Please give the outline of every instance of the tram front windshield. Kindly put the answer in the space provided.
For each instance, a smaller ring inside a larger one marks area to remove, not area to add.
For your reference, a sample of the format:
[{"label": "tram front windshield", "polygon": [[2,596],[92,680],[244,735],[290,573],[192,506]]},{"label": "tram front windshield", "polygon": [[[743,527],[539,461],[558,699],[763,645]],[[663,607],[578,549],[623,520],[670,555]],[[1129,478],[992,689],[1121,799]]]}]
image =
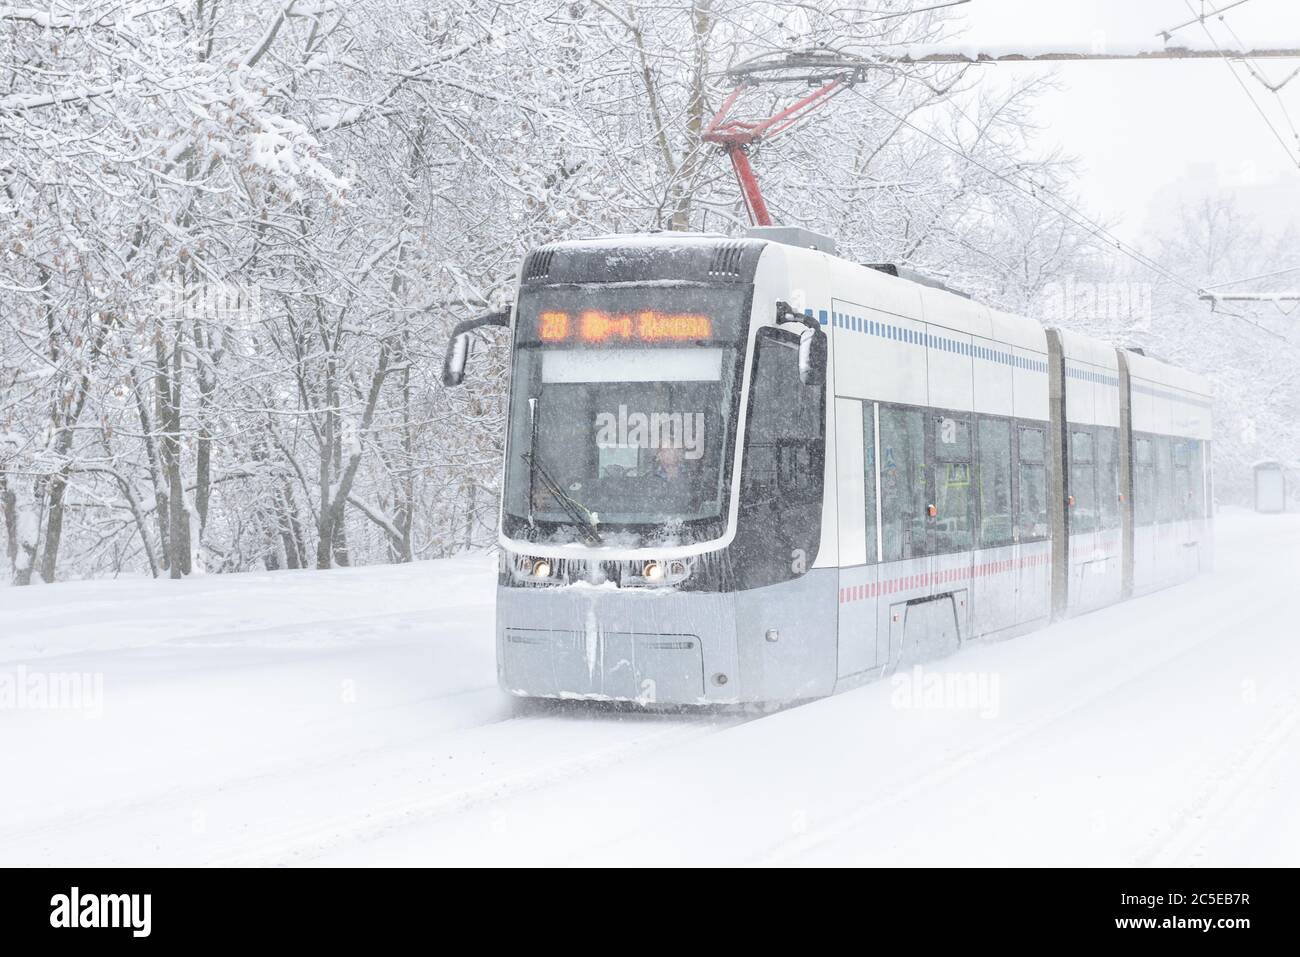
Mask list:
[{"label": "tram front windshield", "polygon": [[566,537],[564,528],[590,516],[600,528],[669,527],[683,541],[708,535],[707,527],[726,515],[738,375],[737,345],[743,326],[744,296],[737,290],[682,285],[666,287],[564,287],[530,291],[521,299],[516,338],[505,495],[506,517]]}]

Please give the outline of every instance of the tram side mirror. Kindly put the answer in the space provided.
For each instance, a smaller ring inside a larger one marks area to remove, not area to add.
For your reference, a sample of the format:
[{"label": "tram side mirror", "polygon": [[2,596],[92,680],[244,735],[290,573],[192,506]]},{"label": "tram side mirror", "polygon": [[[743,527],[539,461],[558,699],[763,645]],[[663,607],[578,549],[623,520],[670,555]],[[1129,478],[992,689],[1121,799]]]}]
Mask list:
[{"label": "tram side mirror", "polygon": [[825,333],[810,315],[798,312],[787,302],[778,299],[776,303],[776,324],[796,324],[801,326],[798,356],[800,381],[805,385],[824,385],[827,356],[827,341]]},{"label": "tram side mirror", "polygon": [[807,328],[801,334],[798,356],[800,381],[805,385],[820,386],[825,384],[826,378],[827,346],[825,333],[821,329]]},{"label": "tram side mirror", "polygon": [[463,382],[465,369],[470,349],[470,336],[467,332],[451,337],[446,350],[442,372],[442,381],[445,386],[451,387],[458,386]]},{"label": "tram side mirror", "polygon": [[453,330],[445,352],[441,378],[444,386],[450,387],[459,386],[463,381],[466,368],[471,351],[471,332],[485,326],[509,326],[511,314],[510,309],[488,314],[458,323]]}]

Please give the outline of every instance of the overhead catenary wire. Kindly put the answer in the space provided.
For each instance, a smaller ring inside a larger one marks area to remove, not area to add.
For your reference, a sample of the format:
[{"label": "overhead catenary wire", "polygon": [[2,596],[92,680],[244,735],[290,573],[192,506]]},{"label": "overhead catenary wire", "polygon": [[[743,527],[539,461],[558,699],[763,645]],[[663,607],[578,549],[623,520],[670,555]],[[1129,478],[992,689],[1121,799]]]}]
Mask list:
[{"label": "overhead catenary wire", "polygon": [[[1280,91],[1290,80],[1300,72],[1299,68],[1282,81],[1275,85],[1263,74],[1263,70],[1256,65],[1250,58],[1243,60],[1250,74],[1274,95],[1278,105],[1296,143],[1300,149],[1300,134],[1292,118]],[[1221,16],[1220,21],[1236,42],[1240,44],[1241,40],[1226,19]]]},{"label": "overhead catenary wire", "polygon": [[[1211,302],[1212,307],[1223,301],[1262,302],[1270,302],[1285,315],[1290,315],[1296,308],[1287,309],[1282,306],[1282,302],[1298,300],[1296,294],[1287,293],[1279,294],[1215,295],[1208,290],[1235,283],[1250,281],[1249,279],[1239,279],[1231,282],[1199,287],[1198,299]],[[1221,310],[1222,314],[1243,320],[1267,333],[1290,342],[1285,338],[1237,313]],[[954,100],[948,103],[972,126],[978,128],[979,124]],[[1296,271],[1300,271],[1300,267],[1287,267],[1289,268],[1250,278],[1255,279],[1270,278]],[[1094,222],[1076,208],[1065,202],[1067,207],[1089,223]],[[1038,189],[1045,188],[1025,175],[1025,179]]]},{"label": "overhead catenary wire", "polygon": [[[917,125],[854,87],[853,90],[875,108],[957,156],[1026,195],[1036,200],[1075,226],[1102,240],[1147,269],[1190,292],[1196,293],[1200,290],[1196,285],[1181,277],[1112,234],[1106,228],[1063,200],[1059,202],[1069,213],[1044,198],[1045,188],[1029,179],[1030,189],[1007,175],[983,163],[929,131]],[[1070,212],[1079,218],[1071,217]]]},{"label": "overhead catenary wire", "polygon": [[[1174,33],[1181,29],[1198,24],[1204,25],[1204,20],[1216,16],[1243,50],[1245,45],[1242,40],[1232,28],[1224,14],[1230,10],[1249,2],[1249,0],[1237,0],[1214,10],[1204,11],[1204,0],[1202,0],[1202,13],[1192,19],[1173,27],[1161,31],[1155,35],[1168,42]],[[1276,93],[1300,74],[1300,67],[1296,68],[1279,82],[1274,83],[1264,76],[1262,69],[1255,68],[1252,57],[1244,57],[1248,69],[1259,82],[1272,92]],[[1220,50],[1221,55],[1228,56],[1227,51]]]},{"label": "overhead catenary wire", "polygon": [[[1220,16],[1229,10],[1249,2],[1249,0],[1235,0],[1217,9],[1202,13],[1194,17],[1193,19],[1159,32],[1157,36],[1167,41],[1171,38],[1173,33],[1188,26],[1194,25],[1208,17]],[[1202,0],[1202,8],[1204,8],[1204,0]]]},{"label": "overhead catenary wire", "polygon": [[[962,5],[971,2],[971,0],[948,0],[948,2],[939,3],[928,6],[887,13],[872,17],[869,22],[874,22],[917,14]],[[1239,2],[1246,2],[1246,0],[1239,0]]]},{"label": "overhead catenary wire", "polygon": [[[1029,179],[1030,188],[985,164],[875,100],[856,87],[849,87],[874,108],[892,117],[898,122],[934,142],[941,147],[1040,203],[1067,222],[1114,247],[1117,251],[1187,292],[1199,297],[1202,289],[1123,241],[1067,202],[1060,201],[1065,210],[1045,199],[1043,187]],[[1289,338],[1242,315],[1226,312],[1222,313],[1242,320],[1260,331],[1289,345],[1294,345]]]},{"label": "overhead catenary wire", "polygon": [[1256,275],[1222,282],[1202,287],[1204,291],[1220,288],[1224,286],[1245,282],[1262,280],[1300,271],[1300,266],[1293,266],[1263,274]]},{"label": "overhead catenary wire", "polygon": [[[733,96],[762,74],[801,68],[822,71],[797,78],[809,82],[835,81],[863,97],[871,106],[1020,192],[1034,199],[1073,226],[1100,240],[1143,267],[1199,298],[1210,298],[1213,310],[1215,299],[1203,295],[1203,289],[1117,237],[1103,226],[1064,200],[1058,206],[1044,197],[1048,190],[1025,175],[1029,188],[953,146],[863,93],[856,85],[868,68],[894,63],[938,62],[932,57],[845,57],[832,49],[797,54],[788,53],[781,59],[761,56],[727,69],[728,74],[743,79]],[[1214,46],[1214,51],[1195,54],[1223,60],[1293,161],[1300,163],[1291,153],[1284,140],[1232,67],[1231,59],[1253,55],[1296,56],[1296,50],[1253,51],[1249,54],[1223,50],[1204,23],[1204,18],[1244,4],[1247,0],[1239,0],[1160,34],[1167,38],[1169,32],[1199,22]],[[1064,55],[1023,56],[1015,53],[994,57],[982,55],[975,57],[964,56],[964,62],[997,62],[1003,60],[1069,59]],[[1239,314],[1218,309],[1224,315],[1240,319],[1270,336],[1292,345],[1286,337]],[[1138,54],[1161,59],[1192,55],[1194,51],[1171,47],[1162,54]],[[774,83],[796,79],[785,75],[770,77]]]},{"label": "overhead catenary wire", "polygon": [[[1284,150],[1291,164],[1300,169],[1300,159],[1259,103],[1246,83],[1237,72],[1230,57],[1222,50],[1222,48],[1202,17],[1197,21],[1225,64],[1234,79],[1242,89],[1253,106]],[[1190,0],[1185,0],[1190,11],[1195,12]]]},{"label": "overhead catenary wire", "polygon": [[[1243,42],[1223,14],[1229,9],[1241,5],[1245,0],[1200,15],[1182,26],[1198,23],[1210,41],[1219,52],[1232,75],[1293,163],[1300,169],[1300,154],[1294,152],[1236,70],[1230,58],[1222,49],[1206,22],[1207,18],[1215,16],[1239,46]],[[1221,302],[1246,302],[1271,303],[1282,315],[1289,315],[1295,311],[1295,307],[1285,308],[1282,303],[1300,301],[1300,295],[1293,293],[1215,293],[1208,290],[1251,280],[1242,279],[1216,285],[1202,289],[1197,298],[1209,302],[1213,311]],[[1281,94],[1281,89],[1300,72],[1300,68],[1275,85],[1265,77],[1260,69],[1248,57],[1243,60],[1248,72],[1273,94],[1298,148],[1300,148],[1300,135]],[[1287,274],[1295,269],[1285,269],[1253,278],[1260,279]],[[1185,0],[1188,9],[1195,13],[1191,0]],[[1250,323],[1264,329],[1258,323]]]}]

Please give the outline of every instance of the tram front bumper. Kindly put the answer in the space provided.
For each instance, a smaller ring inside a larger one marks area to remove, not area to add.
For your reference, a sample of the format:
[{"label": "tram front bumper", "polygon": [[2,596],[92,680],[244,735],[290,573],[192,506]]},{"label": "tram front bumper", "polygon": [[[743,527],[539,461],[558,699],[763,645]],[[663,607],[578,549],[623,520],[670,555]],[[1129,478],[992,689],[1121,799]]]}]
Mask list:
[{"label": "tram front bumper", "polygon": [[724,704],[746,700],[739,675],[734,595],[659,589],[622,589],[611,586],[572,585],[552,588],[498,588],[496,630],[498,683],[506,691],[517,696],[635,702],[643,705]]}]

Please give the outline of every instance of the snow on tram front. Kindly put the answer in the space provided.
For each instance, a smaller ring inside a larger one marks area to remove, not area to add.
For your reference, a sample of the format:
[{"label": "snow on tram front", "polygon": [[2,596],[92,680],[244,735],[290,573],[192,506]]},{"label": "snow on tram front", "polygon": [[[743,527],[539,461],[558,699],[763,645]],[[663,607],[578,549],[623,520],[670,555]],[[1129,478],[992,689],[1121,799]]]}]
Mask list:
[{"label": "snow on tram front", "polygon": [[[752,239],[668,234],[554,244],[526,258],[512,315],[514,345],[500,524],[501,563],[497,604],[497,659],[500,685],[515,695],[698,705],[802,697],[828,692],[817,671],[834,660],[834,575],[812,575],[820,548],[825,470],[826,337],[817,322],[791,310],[787,256],[800,250]],[[448,360],[463,365],[468,350],[454,341]],[[740,639],[758,628],[758,643]]]}]

